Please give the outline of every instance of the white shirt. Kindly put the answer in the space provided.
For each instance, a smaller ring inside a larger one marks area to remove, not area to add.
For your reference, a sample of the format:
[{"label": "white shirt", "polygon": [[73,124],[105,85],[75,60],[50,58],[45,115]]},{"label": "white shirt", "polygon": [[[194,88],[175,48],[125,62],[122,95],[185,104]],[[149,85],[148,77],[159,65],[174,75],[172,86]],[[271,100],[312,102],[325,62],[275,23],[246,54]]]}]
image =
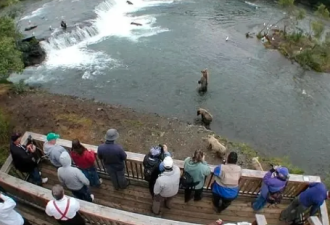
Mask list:
[{"label": "white shirt", "polygon": [[3,194],[1,194],[1,199],[5,202],[1,203],[0,204],[0,225],[23,225],[24,223],[24,221],[21,215],[14,210],[14,209],[16,205],[15,201],[11,198],[6,196]]},{"label": "white shirt", "polygon": [[[68,220],[67,218],[71,219],[76,216],[76,214],[79,210],[80,209],[80,205],[78,201],[74,198],[64,196],[61,200],[52,200],[47,203],[46,209],[45,211],[48,216],[53,216],[56,220],[62,219],[63,221]],[[68,210],[64,218],[62,218],[62,216],[62,214],[64,214],[67,204],[69,198],[70,200],[70,202]],[[60,214],[55,207],[53,202],[55,202],[58,208],[61,212]]]}]

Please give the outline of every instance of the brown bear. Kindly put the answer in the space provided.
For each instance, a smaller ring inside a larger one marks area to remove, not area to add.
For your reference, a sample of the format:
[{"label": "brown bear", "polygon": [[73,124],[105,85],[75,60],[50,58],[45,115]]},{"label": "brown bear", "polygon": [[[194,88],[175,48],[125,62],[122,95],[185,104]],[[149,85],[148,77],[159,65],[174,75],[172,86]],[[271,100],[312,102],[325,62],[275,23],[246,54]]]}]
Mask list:
[{"label": "brown bear", "polygon": [[205,69],[201,71],[202,75],[202,76],[198,82],[199,85],[200,83],[200,86],[198,90],[199,93],[203,93],[207,92],[208,83],[209,77],[208,69]]},{"label": "brown bear", "polygon": [[224,145],[220,143],[218,139],[215,138],[214,134],[210,135],[208,135],[207,138],[203,138],[203,140],[207,141],[208,149],[215,153],[218,157],[222,158],[226,155],[227,149]]},{"label": "brown bear", "polygon": [[197,111],[197,116],[201,115],[201,117],[203,125],[205,125],[205,127],[209,129],[210,123],[212,122],[213,118],[213,116],[206,110],[202,108],[199,108]]}]

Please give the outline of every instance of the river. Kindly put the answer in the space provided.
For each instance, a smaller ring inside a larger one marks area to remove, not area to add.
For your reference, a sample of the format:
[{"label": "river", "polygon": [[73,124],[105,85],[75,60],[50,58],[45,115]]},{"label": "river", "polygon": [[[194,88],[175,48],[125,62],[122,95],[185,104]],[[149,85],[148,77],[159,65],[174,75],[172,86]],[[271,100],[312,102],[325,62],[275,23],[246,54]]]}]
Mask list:
[{"label": "river", "polygon": [[[129,5],[123,0],[56,0],[50,1],[44,0],[27,5],[19,23],[23,29],[31,24],[38,25],[38,29],[24,33],[28,36],[33,34],[38,37],[53,36],[48,42],[42,44],[48,55],[47,59],[41,66],[26,69],[23,74],[15,78],[26,78],[28,83],[41,86],[51,92],[93,98],[99,101],[131,107],[144,112],[151,112],[192,122],[196,116],[196,109],[200,107],[207,108],[215,118],[210,128],[228,138],[249,144],[262,153],[272,156],[288,156],[293,163],[311,174],[325,174],[328,168],[330,122],[329,118],[330,102],[329,75],[305,71],[283,57],[276,51],[266,50],[257,39],[246,39],[245,34],[248,31],[258,32],[271,17],[273,22],[282,17],[283,12],[273,3],[257,1],[258,8],[253,7],[240,0],[184,0],[180,1],[160,0],[149,1],[131,0],[135,5]],[[209,92],[203,96],[198,95],[196,91],[200,71],[205,68],[210,70]],[[55,35],[58,30],[62,17],[71,28],[86,21],[92,25],[75,28],[68,34]],[[142,27],[130,26],[132,21],[143,23]],[[51,25],[53,30],[48,30]]]}]

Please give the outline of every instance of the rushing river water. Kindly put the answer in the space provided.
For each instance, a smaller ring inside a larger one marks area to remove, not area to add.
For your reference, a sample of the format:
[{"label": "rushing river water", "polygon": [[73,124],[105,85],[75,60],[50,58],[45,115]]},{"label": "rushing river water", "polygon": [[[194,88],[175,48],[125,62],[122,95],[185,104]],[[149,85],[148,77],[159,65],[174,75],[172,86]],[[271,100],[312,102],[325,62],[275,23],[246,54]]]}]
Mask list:
[{"label": "rushing river water", "polygon": [[[220,134],[234,140],[249,143],[261,152],[273,156],[289,156],[293,163],[303,168],[309,173],[324,174],[328,168],[330,123],[330,79],[329,75],[303,71],[299,66],[294,65],[275,51],[265,50],[258,40],[244,38],[247,31],[259,31],[272,16],[272,23],[284,14],[274,4],[263,2],[256,2],[260,5],[257,9],[240,0],[184,0],[180,1],[160,0],[151,1],[131,0],[135,5],[129,5],[123,0],[55,0],[51,1],[41,1],[28,5],[20,22],[22,28],[34,24],[38,25],[38,29],[25,33],[31,36],[33,31],[37,37],[53,35],[49,42],[43,43],[48,55],[47,60],[39,67],[26,69],[22,76],[30,83],[38,84],[53,92],[92,98],[105,102],[119,104],[147,112],[154,112],[167,116],[174,116],[187,121],[193,121],[198,107],[206,108],[215,116],[211,128]],[[208,67],[210,74],[209,92],[203,96],[199,96],[196,91],[200,70]],[[74,28],[70,34],[56,35],[62,16],[69,26],[86,22],[83,28]],[[142,27],[130,26],[132,21],[142,23]],[[54,27],[55,31],[49,31],[48,26]],[[228,35],[229,41],[224,41]]]}]

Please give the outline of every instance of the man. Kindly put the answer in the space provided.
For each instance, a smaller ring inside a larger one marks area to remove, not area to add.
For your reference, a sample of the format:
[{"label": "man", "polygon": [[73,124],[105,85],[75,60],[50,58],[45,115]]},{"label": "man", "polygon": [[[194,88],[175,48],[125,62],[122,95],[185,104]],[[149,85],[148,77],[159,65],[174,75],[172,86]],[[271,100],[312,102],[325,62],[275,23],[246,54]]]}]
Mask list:
[{"label": "man", "polygon": [[154,195],[152,207],[152,212],[157,215],[160,213],[160,209],[162,202],[165,202],[165,207],[169,209],[170,209],[170,205],[169,204],[171,199],[177,194],[179,190],[180,176],[181,172],[179,167],[175,165],[173,165],[173,160],[170,156],[166,156],[163,161],[164,168],[165,170],[157,179],[154,188]]},{"label": "man", "polygon": [[78,201],[74,198],[64,196],[64,190],[62,186],[57,184],[58,185],[53,186],[52,189],[52,194],[55,200],[52,200],[47,203],[46,209],[45,211],[47,215],[53,217],[57,220],[59,224],[64,225],[85,225],[85,222],[78,212],[80,208],[80,205]]},{"label": "man", "polygon": [[329,192],[326,187],[323,183],[319,183],[315,182],[309,184],[308,189],[302,192],[299,196],[295,198],[287,208],[281,212],[280,217],[280,221],[284,221],[292,223],[297,223],[295,224],[303,223],[303,221],[301,221],[301,216],[309,207],[310,209],[310,215],[308,216],[313,216],[316,214],[320,207],[324,202],[324,200],[326,200],[330,198],[330,196]]},{"label": "man", "polygon": [[76,198],[87,201],[92,202],[94,199],[94,195],[91,194],[88,187],[90,184],[89,180],[86,177],[82,172],[82,171],[75,167],[71,167],[71,158],[68,152],[66,151],[61,154],[61,155],[59,160],[62,165],[62,167],[58,168],[58,175],[59,181],[67,187],[72,193]]},{"label": "man", "polygon": [[238,156],[236,152],[230,152],[227,159],[227,164],[222,164],[218,166],[214,169],[214,176],[215,180],[212,186],[213,204],[217,213],[221,213],[224,210],[230,205],[233,200],[237,198],[239,190],[239,182],[241,175],[242,170],[240,166],[236,165]]},{"label": "man", "polygon": [[109,175],[111,179],[113,185],[116,190],[124,189],[128,186],[128,182],[125,176],[125,167],[124,163],[127,157],[127,155],[121,146],[115,143],[115,140],[118,139],[119,135],[116,129],[109,129],[106,133],[105,138],[106,142],[98,147],[97,153],[100,160],[102,160]]},{"label": "man", "polygon": [[48,133],[47,136],[47,142],[45,142],[43,148],[45,153],[53,165],[58,168],[61,167],[59,160],[61,153],[65,152],[66,150],[65,148],[61,146],[56,144],[56,140],[60,137],[58,134],[54,133]]},{"label": "man", "polygon": [[1,193],[0,196],[0,224],[3,225],[32,225],[18,213],[14,210],[14,209],[16,205],[15,201],[11,198]]},{"label": "man", "polygon": [[13,159],[13,163],[16,169],[23,173],[29,173],[29,178],[31,182],[37,184],[35,185],[40,185],[47,182],[49,178],[41,178],[41,174],[37,166],[38,166],[36,160],[33,156],[33,154],[36,150],[35,146],[31,144],[27,146],[21,145],[21,140],[22,136],[20,133],[16,133],[11,136],[10,151]]}]

